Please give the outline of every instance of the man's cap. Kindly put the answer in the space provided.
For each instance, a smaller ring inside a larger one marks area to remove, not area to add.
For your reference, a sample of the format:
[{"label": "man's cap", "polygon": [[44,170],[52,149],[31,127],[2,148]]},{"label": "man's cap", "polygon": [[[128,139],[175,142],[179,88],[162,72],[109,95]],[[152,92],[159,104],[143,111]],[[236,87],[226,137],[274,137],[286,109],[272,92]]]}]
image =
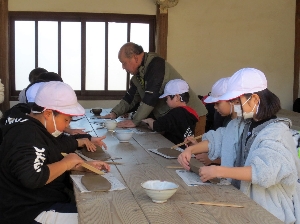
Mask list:
[{"label": "man's cap", "polygon": [[32,103],[35,102],[35,98],[38,90],[39,90],[40,87],[44,85],[44,82],[38,82],[40,83],[36,83],[28,87],[25,93],[26,97],[28,103]]},{"label": "man's cap", "polygon": [[84,114],[85,112],[84,108],[77,102],[77,98],[75,93],[73,89],[67,84],[62,82],[56,81],[49,81],[51,82],[47,82],[42,86],[40,87],[38,91],[35,99],[35,103],[40,106],[46,108],[44,109],[49,109],[54,110],[67,115],[75,116],[79,116]]},{"label": "man's cap", "polygon": [[238,71],[231,76],[228,82],[227,90],[225,94],[220,97],[219,100],[230,100],[238,97],[247,93],[253,93],[261,91],[267,88],[267,80],[264,74],[264,73],[257,69],[253,68],[243,68]]},{"label": "man's cap", "polygon": [[205,103],[214,103],[219,101],[219,97],[226,93],[227,87],[228,82],[230,77],[225,77],[227,78],[222,78],[217,81],[212,87],[212,89],[210,95],[205,99],[204,100]]},{"label": "man's cap", "polygon": [[159,97],[159,98],[163,98],[167,96],[172,95],[181,94],[189,91],[189,87],[187,83],[184,80],[180,79],[173,79],[175,80],[170,80],[166,85],[164,90],[164,94]]}]

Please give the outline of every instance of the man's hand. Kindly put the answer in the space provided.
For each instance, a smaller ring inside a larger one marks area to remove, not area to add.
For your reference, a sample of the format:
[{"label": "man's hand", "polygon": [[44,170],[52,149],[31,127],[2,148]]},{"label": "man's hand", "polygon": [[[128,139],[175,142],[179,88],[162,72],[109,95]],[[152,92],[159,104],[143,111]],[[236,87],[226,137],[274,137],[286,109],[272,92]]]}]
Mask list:
[{"label": "man's hand", "polygon": [[124,120],[126,121],[121,121],[117,123],[117,127],[122,128],[136,127],[136,126],[133,122],[132,120]]},{"label": "man's hand", "polygon": [[116,119],[117,117],[115,113],[113,112],[110,113],[103,116],[101,116],[101,118],[108,119]]}]

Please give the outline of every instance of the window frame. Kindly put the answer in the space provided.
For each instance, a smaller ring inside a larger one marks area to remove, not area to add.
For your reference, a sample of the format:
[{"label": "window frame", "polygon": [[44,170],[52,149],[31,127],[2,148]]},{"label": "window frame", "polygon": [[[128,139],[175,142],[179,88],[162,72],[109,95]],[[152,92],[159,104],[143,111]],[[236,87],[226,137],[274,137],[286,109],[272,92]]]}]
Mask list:
[{"label": "window frame", "polygon": [[[121,99],[127,90],[119,91],[108,90],[108,62],[107,58],[108,54],[108,23],[113,22],[128,23],[127,30],[127,41],[130,42],[130,23],[145,23],[149,24],[149,52],[155,52],[155,39],[156,19],[156,15],[126,14],[100,13],[82,13],[60,12],[25,12],[9,11],[9,50],[10,54],[9,59],[10,79],[10,100],[17,100],[20,92],[15,89],[15,36],[14,21],[35,21],[35,67],[38,67],[38,21],[58,21],[58,74],[61,74],[61,45],[60,32],[61,22],[81,22],[81,81],[81,90],[75,91],[79,100],[112,100]],[[85,77],[86,49],[86,40],[85,36],[86,26],[86,22],[105,22],[105,86],[105,90],[85,90]],[[130,74],[127,72],[127,81],[126,85],[128,91],[130,79]]]}]

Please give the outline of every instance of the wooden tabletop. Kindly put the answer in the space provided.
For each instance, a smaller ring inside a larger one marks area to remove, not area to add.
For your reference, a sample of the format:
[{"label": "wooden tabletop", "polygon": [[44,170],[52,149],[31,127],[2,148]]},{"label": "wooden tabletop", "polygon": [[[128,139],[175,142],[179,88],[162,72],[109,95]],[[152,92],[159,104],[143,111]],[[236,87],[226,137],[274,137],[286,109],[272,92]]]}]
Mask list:
[{"label": "wooden tabletop", "polygon": [[[91,119],[95,117],[87,109],[86,118],[71,123],[71,128],[84,128],[94,131],[89,134],[96,136],[101,136],[106,135],[106,139],[104,140],[108,147],[108,153],[113,157],[123,158],[115,161],[123,163],[120,165],[111,165],[111,173],[121,182],[127,187],[123,190],[107,192],[100,192],[82,193],[74,186],[76,200],[79,216],[79,223],[85,224],[96,223],[107,223],[120,224],[135,223],[139,224],[146,223],[168,223],[172,224],[193,223],[226,223],[230,224],[253,223],[283,223],[237,189],[230,185],[226,186],[215,185],[187,186],[183,180],[177,175],[176,170],[167,168],[167,166],[180,166],[176,159],[168,159],[148,151],[147,149],[153,148],[170,147],[174,145],[160,134],[151,132],[146,127],[138,128],[140,132],[135,133],[129,143],[121,143],[115,138],[111,132],[107,132],[106,128],[97,129],[104,120],[98,119]],[[179,185],[177,192],[165,203],[159,204],[152,202],[141,186],[142,182],[155,179],[162,180],[171,181]],[[241,205],[245,208],[222,207],[203,205],[195,205],[188,203],[196,201],[221,202]],[[102,114],[106,114],[105,110]]]}]

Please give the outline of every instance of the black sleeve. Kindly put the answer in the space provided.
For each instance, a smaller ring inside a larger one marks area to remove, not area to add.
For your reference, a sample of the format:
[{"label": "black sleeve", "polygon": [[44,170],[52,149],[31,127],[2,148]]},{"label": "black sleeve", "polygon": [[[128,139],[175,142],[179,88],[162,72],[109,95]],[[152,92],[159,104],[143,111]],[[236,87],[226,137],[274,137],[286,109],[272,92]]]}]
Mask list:
[{"label": "black sleeve", "polygon": [[176,113],[174,113],[175,110],[174,109],[172,110],[162,117],[158,118],[153,124],[153,130],[158,132],[169,131],[175,128],[176,125],[174,121],[179,120],[177,119],[181,119],[176,116]]},{"label": "black sleeve", "polygon": [[145,90],[145,95],[142,101],[146,104],[153,107],[156,105],[160,95],[161,95],[159,92],[161,88],[164,79],[165,73],[165,61],[164,59],[159,57],[155,57],[149,64],[144,78],[146,83]]},{"label": "black sleeve", "polygon": [[62,134],[56,138],[60,147],[61,151],[65,153],[74,153],[78,146],[78,143],[76,139],[70,135],[70,136],[63,134]]},{"label": "black sleeve", "polygon": [[130,86],[129,90],[128,90],[123,98],[123,100],[124,100],[129,104],[131,104],[133,102],[135,95],[137,91],[137,87],[134,85],[132,81],[130,82]]},{"label": "black sleeve", "polygon": [[10,168],[11,172],[22,184],[24,186],[31,189],[39,188],[45,185],[48,179],[50,174],[50,170],[46,163],[47,161],[47,157],[46,148],[44,147],[24,145],[25,144],[16,144],[11,150],[10,156],[8,161],[8,165]]},{"label": "black sleeve", "polygon": [[89,134],[77,134],[75,135],[69,135],[72,137],[76,139],[85,138],[87,138],[91,141],[92,136]]}]

